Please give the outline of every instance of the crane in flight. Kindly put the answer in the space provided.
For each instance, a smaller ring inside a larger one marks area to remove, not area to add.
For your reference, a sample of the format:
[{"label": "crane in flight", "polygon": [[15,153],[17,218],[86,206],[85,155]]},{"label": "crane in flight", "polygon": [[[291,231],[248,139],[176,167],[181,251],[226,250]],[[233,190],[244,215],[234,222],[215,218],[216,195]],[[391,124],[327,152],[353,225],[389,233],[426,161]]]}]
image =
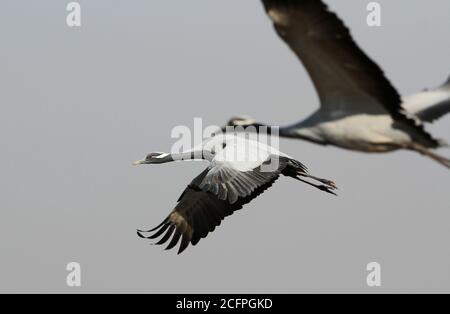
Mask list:
[{"label": "crane in flight", "polygon": [[188,185],[178,200],[178,204],[162,223],[155,228],[147,231],[137,230],[138,235],[143,238],[154,239],[161,237],[155,244],[160,245],[170,241],[166,249],[170,249],[177,245],[181,238],[178,254],[184,251],[190,243],[195,245],[221,224],[222,220],[261,194],[267,189],[282,175],[298,180],[330,194],[335,194],[336,184],[330,180],[320,178],[310,175],[302,163],[270,146],[260,142],[246,138],[241,135],[219,134],[204,141],[200,147],[195,147],[191,150],[175,154],[157,152],[148,154],[144,159],[134,162],[134,165],[153,164],[158,164],[181,160],[209,160],[209,166]]},{"label": "crane in flight", "polygon": [[320,101],[320,108],[304,120],[287,126],[273,126],[258,122],[246,116],[237,116],[229,120],[228,126],[256,127],[265,126],[270,130],[277,127],[277,134],[282,137],[296,138],[323,145],[332,145],[346,149],[365,152],[387,152],[403,149],[414,151],[426,156],[450,168],[450,160],[437,154],[432,150],[449,145],[445,141],[436,139],[424,129],[423,122],[432,122],[450,112],[450,78],[442,87],[404,98],[403,103],[399,94],[386,77],[380,67],[365,54],[354,41],[349,30],[335,13],[331,12],[322,0],[262,0],[265,9],[277,33],[298,57],[308,72],[317,91]]}]

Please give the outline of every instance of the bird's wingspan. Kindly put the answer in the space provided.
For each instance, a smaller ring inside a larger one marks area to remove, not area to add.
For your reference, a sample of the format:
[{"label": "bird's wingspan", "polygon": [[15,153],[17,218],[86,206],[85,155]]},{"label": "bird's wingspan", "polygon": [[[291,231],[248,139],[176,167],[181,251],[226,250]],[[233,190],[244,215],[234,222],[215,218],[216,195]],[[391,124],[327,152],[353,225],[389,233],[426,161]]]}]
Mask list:
[{"label": "bird's wingspan", "polygon": [[403,122],[416,129],[428,139],[434,141],[420,124],[406,116],[401,104],[401,97],[386,77],[380,67],[363,52],[354,41],[349,30],[335,13],[331,12],[322,0],[262,0],[267,13],[271,19],[278,34],[284,40],[300,59],[308,72],[317,90],[321,103],[321,111],[348,114],[357,113],[380,114],[389,113],[395,120]]},{"label": "bird's wingspan", "polygon": [[[225,217],[240,209],[271,186],[279,178],[279,171],[274,172],[272,175],[260,176],[254,174],[247,176],[240,175],[235,172],[222,172],[220,171],[209,177],[211,169],[209,168],[204,171],[191,182],[181,195],[175,208],[165,220],[160,225],[153,229],[148,231],[138,231],[138,235],[144,238],[155,239],[161,236],[163,237],[155,244],[163,244],[170,240],[166,249],[171,249],[181,240],[181,242],[178,253],[183,252],[190,243],[194,245],[217,227]],[[238,194],[237,199],[231,203],[228,197],[224,198],[220,198],[221,193],[226,193],[229,195],[236,193]],[[224,179],[227,184],[221,185],[221,188],[217,188],[215,184],[220,178]],[[255,184],[249,192],[241,193],[241,189],[245,190],[250,182]],[[145,235],[145,232],[154,232],[149,236]],[[222,192],[224,187],[226,192]],[[243,177],[245,181],[241,181]]]}]

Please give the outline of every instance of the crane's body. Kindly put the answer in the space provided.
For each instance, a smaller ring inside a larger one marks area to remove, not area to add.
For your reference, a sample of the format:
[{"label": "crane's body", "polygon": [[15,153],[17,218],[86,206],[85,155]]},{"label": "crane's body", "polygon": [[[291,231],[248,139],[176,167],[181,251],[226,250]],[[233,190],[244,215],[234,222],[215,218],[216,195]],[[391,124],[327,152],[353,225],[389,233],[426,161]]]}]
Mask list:
[{"label": "crane's body", "polygon": [[307,140],[309,135],[313,134],[312,141],[319,141],[326,145],[333,145],[341,148],[366,152],[386,152],[394,150],[406,145],[412,141],[412,136],[401,130],[390,127],[394,122],[392,118],[388,115],[378,115],[356,114],[333,119],[324,119],[311,126],[303,126],[283,129],[291,135],[297,135]]}]

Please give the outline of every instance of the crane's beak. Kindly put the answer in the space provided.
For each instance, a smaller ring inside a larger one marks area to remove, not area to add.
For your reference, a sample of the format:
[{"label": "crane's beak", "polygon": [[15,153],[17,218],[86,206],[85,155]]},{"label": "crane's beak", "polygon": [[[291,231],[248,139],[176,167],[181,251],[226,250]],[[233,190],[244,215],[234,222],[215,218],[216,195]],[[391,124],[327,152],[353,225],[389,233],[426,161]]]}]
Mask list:
[{"label": "crane's beak", "polygon": [[137,166],[137,165],[141,165],[145,163],[145,160],[138,160],[134,162],[133,161],[132,165]]}]

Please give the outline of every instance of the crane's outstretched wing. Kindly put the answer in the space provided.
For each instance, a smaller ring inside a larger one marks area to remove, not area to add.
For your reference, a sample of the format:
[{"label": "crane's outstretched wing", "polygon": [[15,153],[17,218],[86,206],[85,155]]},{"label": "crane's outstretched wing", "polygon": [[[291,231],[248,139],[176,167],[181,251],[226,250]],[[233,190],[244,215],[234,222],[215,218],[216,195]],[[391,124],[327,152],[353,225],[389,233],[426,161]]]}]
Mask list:
[{"label": "crane's outstretched wing", "polygon": [[339,114],[354,114],[358,113],[379,114],[389,113],[395,120],[403,122],[419,131],[426,138],[438,144],[416,121],[407,117],[401,105],[401,99],[397,91],[388,80],[379,66],[368,57],[357,45],[352,38],[349,30],[335,13],[331,12],[321,0],[262,0],[268,15],[271,19],[278,34],[284,40],[300,59],[308,72],[317,90],[321,104],[321,111]]},{"label": "crane's outstretched wing", "polygon": [[430,90],[426,90],[422,92],[408,96],[403,99],[403,105],[406,110],[410,113],[414,114],[420,119],[425,122],[433,122],[438,119],[439,119],[448,113],[450,113],[450,77],[443,85],[438,88]]},{"label": "crane's outstretched wing", "polygon": [[[160,225],[153,229],[148,231],[142,231],[138,230],[138,235],[144,238],[155,239],[161,236],[163,237],[155,244],[163,244],[171,239],[166,249],[171,249],[181,240],[178,254],[184,251],[189,243],[196,245],[200,239],[206,237],[208,233],[214,231],[224,218],[230,215],[235,211],[240,209],[267,189],[278,179],[280,172],[285,165],[280,163],[280,169],[275,171],[270,175],[262,175],[257,168],[244,174],[234,171],[218,171],[222,174],[217,176],[215,171],[213,176],[208,177],[213,168],[208,168],[193,180],[181,195],[175,208],[165,220]],[[225,184],[219,189],[213,188],[217,180],[224,180],[230,184]],[[222,199],[218,196],[223,194],[228,195],[237,195],[235,200],[231,203],[228,196]],[[144,235],[144,232],[156,232],[148,237]],[[247,190],[250,186],[251,191],[247,194],[240,190]],[[206,177],[208,183],[204,184]],[[243,192],[245,196],[239,196]],[[245,177],[245,181],[240,180]]]}]

